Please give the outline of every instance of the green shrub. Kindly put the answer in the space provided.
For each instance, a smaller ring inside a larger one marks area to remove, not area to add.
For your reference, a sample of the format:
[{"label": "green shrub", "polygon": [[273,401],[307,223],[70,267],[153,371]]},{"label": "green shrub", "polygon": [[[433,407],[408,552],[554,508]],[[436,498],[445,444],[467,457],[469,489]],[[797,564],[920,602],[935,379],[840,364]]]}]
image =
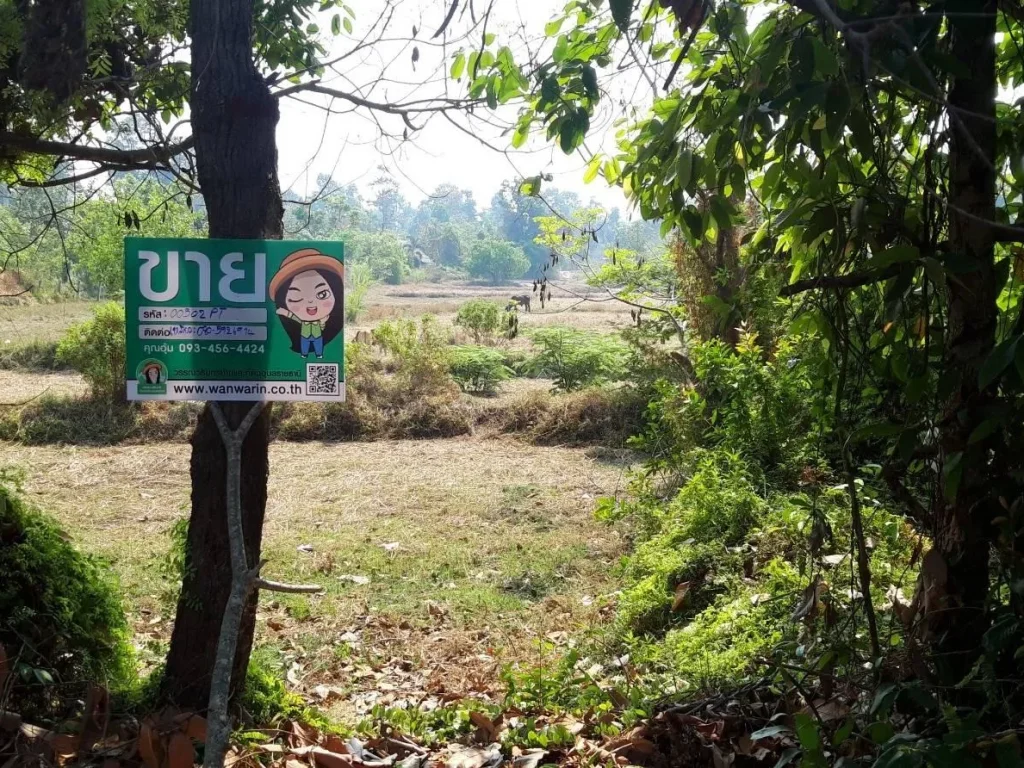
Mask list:
[{"label": "green shrub", "polygon": [[9,473],[0,478],[0,640],[12,664],[12,698],[23,717],[59,718],[69,713],[64,704],[82,698],[90,682],[100,684],[113,691],[129,684],[134,676],[134,664],[129,643],[129,632],[115,583],[111,581],[110,570],[91,557],[79,552],[52,519],[26,504],[19,495]]},{"label": "green shrub", "polygon": [[795,342],[784,339],[768,357],[758,345],[752,335],[744,333],[734,349],[718,341],[695,343],[689,351],[695,381],[689,386],[681,387],[667,381],[655,386],[656,393],[651,406],[651,426],[648,440],[640,441],[639,446],[661,455],[666,462],[678,464],[690,449],[700,445],[726,447],[742,456],[751,467],[765,472],[767,481],[773,486],[792,486],[805,466],[814,462],[818,437],[821,433],[822,394],[813,384],[813,358]]},{"label": "green shrub", "polygon": [[594,333],[559,327],[550,327],[531,331],[530,337],[539,350],[535,357],[527,365],[532,375],[553,379],[557,390],[570,391],[611,381],[621,380],[624,376],[627,347],[619,338],[611,335]]},{"label": "green shrub", "polygon": [[113,302],[99,306],[95,311],[93,319],[73,325],[67,330],[57,349],[57,360],[80,372],[88,385],[94,398],[117,401],[124,401],[126,397],[125,384],[125,315],[123,307]]},{"label": "green shrub", "polygon": [[[374,340],[387,354],[386,369],[398,379],[411,396],[416,396],[450,390],[455,385],[447,369],[450,352],[447,333],[432,315],[422,316],[419,325],[411,319],[399,319],[382,322],[374,331]],[[367,376],[363,378],[364,391],[372,400],[372,392],[365,392],[372,385]]]},{"label": "green shrub", "polygon": [[471,334],[477,343],[494,338],[498,332],[503,318],[502,308],[498,302],[482,299],[475,299],[465,303],[459,307],[455,321],[455,324],[464,328]]},{"label": "green shrub", "polygon": [[451,348],[450,355],[449,369],[453,377],[463,391],[484,394],[493,394],[500,383],[513,377],[515,373],[503,363],[503,353],[492,348],[481,346],[459,346]]}]

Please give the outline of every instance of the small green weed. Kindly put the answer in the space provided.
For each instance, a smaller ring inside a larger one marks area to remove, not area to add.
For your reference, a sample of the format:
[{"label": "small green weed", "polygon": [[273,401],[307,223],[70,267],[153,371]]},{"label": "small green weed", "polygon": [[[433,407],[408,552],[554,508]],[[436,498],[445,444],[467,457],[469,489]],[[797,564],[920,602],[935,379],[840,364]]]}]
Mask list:
[{"label": "small green weed", "polygon": [[465,329],[470,333],[477,344],[494,339],[501,325],[502,317],[502,306],[497,302],[484,299],[473,299],[461,305],[456,315],[455,324]]},{"label": "small green weed", "polygon": [[463,391],[486,395],[493,394],[500,383],[514,377],[514,372],[504,364],[503,354],[498,350],[483,346],[455,346],[450,349],[449,369],[453,377]]},{"label": "small green weed", "polygon": [[625,373],[625,365],[628,349],[624,342],[612,335],[594,333],[559,327],[547,327],[532,331],[529,335],[534,344],[539,350],[536,355],[527,365],[531,375],[554,379],[555,390],[570,391],[608,382],[621,380]]}]

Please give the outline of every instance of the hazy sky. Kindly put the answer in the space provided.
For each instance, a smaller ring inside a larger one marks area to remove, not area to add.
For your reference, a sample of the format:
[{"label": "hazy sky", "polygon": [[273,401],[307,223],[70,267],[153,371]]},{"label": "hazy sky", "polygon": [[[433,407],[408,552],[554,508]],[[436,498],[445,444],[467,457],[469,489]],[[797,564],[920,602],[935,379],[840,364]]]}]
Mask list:
[{"label": "hazy sky", "polygon": [[[408,198],[416,203],[443,181],[473,190],[478,206],[485,207],[503,179],[546,173],[554,174],[553,185],[577,192],[584,201],[593,197],[608,206],[617,205],[625,210],[626,202],[619,189],[610,189],[600,178],[589,184],[582,183],[585,161],[580,155],[566,156],[556,147],[538,138],[520,152],[505,155],[486,146],[436,115],[406,143],[381,138],[381,132],[366,111],[329,114],[323,109],[331,100],[320,95],[302,94],[301,99],[283,98],[278,137],[281,184],[299,194],[315,194],[317,174],[326,173],[343,183],[355,182],[366,196],[380,164],[386,165]],[[446,71],[460,42],[443,47],[430,40],[451,0],[390,0],[396,10],[385,35],[394,41],[378,44],[346,60],[323,76],[322,84],[382,101],[435,96],[447,87],[452,96],[465,95],[459,84],[443,82],[440,73]],[[501,40],[541,39],[546,22],[564,5],[563,0],[497,0],[487,26]],[[352,36],[322,37],[329,50],[328,60],[351,50],[379,16],[387,0],[348,0],[356,11]],[[452,116],[480,139],[503,149],[510,149],[509,137],[501,135],[500,128],[484,124],[484,114],[468,123],[463,115]],[[608,119],[599,120],[587,141],[590,148],[611,147],[612,133]],[[380,122],[393,133],[402,133],[401,117],[383,115]],[[409,38],[415,24],[420,58],[413,69],[412,42],[392,38]],[[451,25],[457,35],[471,24],[468,13]],[[321,30],[329,30],[333,10],[322,17]],[[471,45],[479,46],[480,28],[472,34]],[[478,15],[486,6],[485,0],[475,0]],[[368,89],[383,74],[389,81]],[[349,109],[343,102],[334,101],[334,110]],[[514,118],[515,109],[501,115],[507,120]],[[418,126],[424,118],[413,118]]]}]

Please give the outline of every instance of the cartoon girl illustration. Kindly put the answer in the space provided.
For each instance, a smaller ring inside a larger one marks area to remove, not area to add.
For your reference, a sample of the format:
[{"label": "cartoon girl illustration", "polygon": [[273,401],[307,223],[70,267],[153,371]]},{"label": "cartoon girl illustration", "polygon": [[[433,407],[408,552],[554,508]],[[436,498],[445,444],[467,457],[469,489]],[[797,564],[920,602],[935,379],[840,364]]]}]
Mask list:
[{"label": "cartoon girl illustration", "polygon": [[323,357],[325,345],[329,343],[341,332],[343,325],[343,263],[311,247],[293,252],[283,260],[279,269],[270,281],[269,292],[285,330],[291,339],[293,350],[306,359],[312,352],[318,359]]}]

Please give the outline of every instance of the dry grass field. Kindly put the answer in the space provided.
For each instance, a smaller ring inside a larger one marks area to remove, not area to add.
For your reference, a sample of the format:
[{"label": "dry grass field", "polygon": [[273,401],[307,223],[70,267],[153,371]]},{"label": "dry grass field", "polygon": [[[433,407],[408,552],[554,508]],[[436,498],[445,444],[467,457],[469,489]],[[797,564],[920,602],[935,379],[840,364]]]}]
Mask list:
[{"label": "dry grass field", "polygon": [[[263,596],[260,609],[259,643],[290,671],[292,686],[313,696],[317,686],[335,686],[331,704],[337,715],[359,716],[377,699],[373,692],[390,691],[396,696],[426,695],[430,677],[442,678],[448,691],[466,693],[475,685],[493,684],[501,664],[530,660],[538,653],[537,638],[563,643],[570,632],[599,622],[603,596],[615,589],[610,570],[624,544],[617,531],[592,519],[594,498],[622,491],[626,463],[572,449],[531,447],[514,440],[470,439],[333,444],[274,444],[264,546],[268,577],[324,586],[323,596]],[[32,501],[53,513],[82,548],[107,558],[120,580],[143,661],[152,665],[165,652],[173,613],[174,578],[163,569],[174,523],[187,515],[189,450],[186,444],[101,448],[3,446],[3,463],[26,471],[25,490]],[[352,670],[379,667],[385,661],[390,673],[353,679]]]},{"label": "dry grass field", "polygon": [[412,318],[431,313],[444,323],[452,323],[461,304],[472,299],[486,299],[504,303],[513,295],[530,294],[534,297],[530,313],[520,312],[520,330],[527,331],[532,327],[557,325],[599,332],[625,329],[630,323],[629,307],[612,300],[605,294],[584,284],[567,281],[552,288],[552,299],[542,307],[532,292],[532,282],[524,282],[503,286],[484,286],[467,283],[448,283],[440,284],[424,283],[394,286],[378,285],[371,289],[368,299],[368,308],[358,322],[349,326],[351,336],[360,330],[370,330],[383,320],[401,317]]},{"label": "dry grass field", "polygon": [[[340,717],[360,717],[374,705],[493,690],[502,664],[536,660],[546,644],[565,644],[571,632],[599,623],[615,585],[612,568],[625,544],[616,528],[595,522],[592,512],[596,497],[623,492],[629,454],[531,445],[511,437],[469,437],[448,439],[354,443],[275,443],[271,451],[272,470],[264,549],[268,577],[325,586],[321,596],[263,596],[259,616],[260,654],[280,665],[290,684]],[[153,665],[165,653],[173,613],[176,579],[166,566],[173,524],[187,516],[189,446],[184,441],[113,447],[0,445],[0,466],[23,469],[28,498],[53,514],[84,549],[107,558],[121,583],[143,663]],[[350,334],[394,317],[416,318],[429,313],[450,325],[460,304],[472,298],[505,299],[532,290],[529,284],[499,287],[427,284],[374,287],[365,316],[348,330]],[[89,317],[94,304],[80,302],[0,307],[0,344],[55,341],[69,324]],[[629,309],[611,302],[583,303],[568,293],[559,291],[547,306],[521,315],[521,330],[550,323],[607,332],[629,324]],[[77,374],[0,370],[0,408],[48,394],[75,396],[85,393]],[[493,406],[531,390],[546,391],[550,382],[518,379],[507,383]]]}]

